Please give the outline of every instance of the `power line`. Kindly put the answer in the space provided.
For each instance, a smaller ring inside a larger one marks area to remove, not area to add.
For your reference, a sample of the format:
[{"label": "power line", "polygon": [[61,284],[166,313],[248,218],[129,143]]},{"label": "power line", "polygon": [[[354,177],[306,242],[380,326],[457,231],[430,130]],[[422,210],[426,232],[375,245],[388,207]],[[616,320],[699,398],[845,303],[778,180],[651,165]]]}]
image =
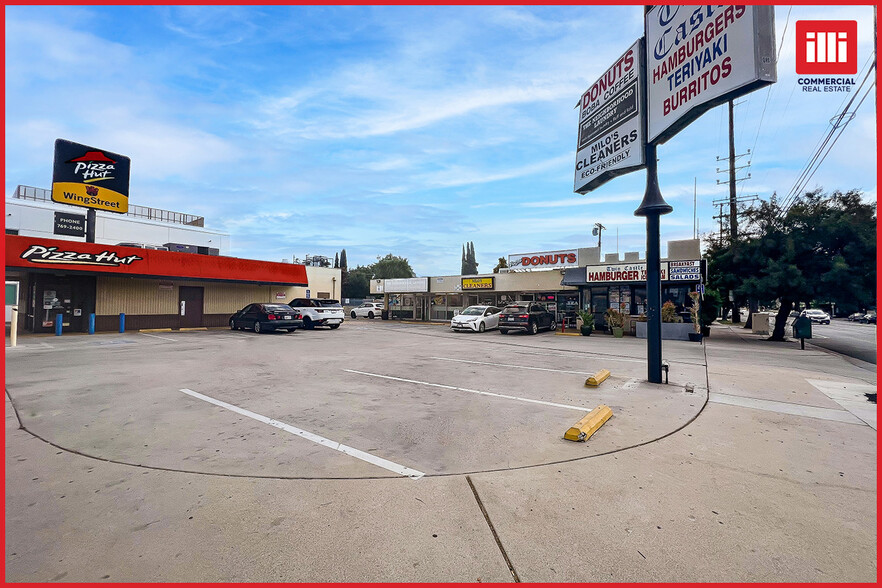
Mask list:
[{"label": "power line", "polygon": [[[811,177],[819,164],[818,161],[825,149],[827,153],[832,146],[827,146],[837,129],[840,129],[838,137],[847,125],[854,117],[854,111],[851,118],[845,118],[849,108],[863,88],[875,66],[875,61],[873,67],[869,70],[858,88],[846,105],[831,121],[832,127],[812,155],[788,193],[783,200],[782,209],[782,214],[788,210],[794,200]],[[875,82],[870,85],[871,89]],[[832,124],[835,119],[836,123]]]},{"label": "power line", "polygon": [[[853,112],[848,116],[849,113],[846,112],[834,118],[840,119],[832,126],[834,130],[839,129],[838,133],[833,140],[820,159],[795,193],[797,196],[803,190],[832,149],[835,144],[841,136],[848,125],[856,116],[858,110],[872,90],[876,82],[872,82],[866,91]],[[782,216],[786,213],[796,200],[796,196],[790,200],[786,207],[782,209]],[[844,119],[845,122],[838,124]]]}]

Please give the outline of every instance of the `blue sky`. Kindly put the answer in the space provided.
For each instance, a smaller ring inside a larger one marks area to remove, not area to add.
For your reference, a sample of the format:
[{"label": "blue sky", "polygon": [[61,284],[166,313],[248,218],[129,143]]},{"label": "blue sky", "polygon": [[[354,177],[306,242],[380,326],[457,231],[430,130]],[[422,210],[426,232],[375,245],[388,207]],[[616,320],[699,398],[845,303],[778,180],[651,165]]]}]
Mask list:
[{"label": "blue sky", "polygon": [[[54,140],[61,137],[132,157],[130,203],[205,216],[206,226],[230,233],[233,256],[272,260],[347,250],[350,268],[390,252],[407,258],[418,275],[459,274],[462,243],[474,241],[480,271],[490,271],[502,255],[595,246],[592,224],[604,223],[603,253],[621,252],[645,250],[645,220],[632,215],[642,198],[646,174],[640,171],[613,180],[585,196],[572,193],[579,97],[643,32],[642,6],[490,7],[206,7],[24,7],[6,7],[6,195],[19,184],[50,188]],[[736,152],[751,150],[750,180],[741,184],[741,194],[787,194],[849,94],[801,93],[795,72],[794,22],[809,19],[857,19],[860,72],[872,53],[872,7],[785,6],[776,8],[776,36],[780,51],[777,84],[740,99],[736,111]],[[697,184],[699,232],[712,231],[713,201],[728,195],[716,158],[728,156],[726,106],[712,110],[658,149],[661,190],[675,211],[661,219],[662,242],[693,237],[693,182]],[[876,200],[875,99],[867,99],[808,186],[861,191]]]}]

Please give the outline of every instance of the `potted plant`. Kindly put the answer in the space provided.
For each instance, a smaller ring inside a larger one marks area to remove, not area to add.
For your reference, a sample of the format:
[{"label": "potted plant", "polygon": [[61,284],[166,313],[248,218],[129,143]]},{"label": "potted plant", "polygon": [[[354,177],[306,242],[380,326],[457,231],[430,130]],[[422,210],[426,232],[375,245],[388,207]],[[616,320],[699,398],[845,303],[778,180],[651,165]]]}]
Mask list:
[{"label": "potted plant", "polygon": [[623,337],[623,329],[625,321],[624,314],[613,308],[608,308],[605,312],[605,318],[615,338],[619,338]]},{"label": "potted plant", "polygon": [[696,342],[700,342],[702,338],[700,319],[700,294],[697,292],[689,292],[689,296],[692,301],[692,305],[689,310],[693,325],[693,332],[688,334],[690,341]]},{"label": "potted plant", "polygon": [[585,336],[590,336],[594,329],[594,314],[587,310],[580,310],[576,312],[580,318],[582,322],[580,329],[581,334]]}]

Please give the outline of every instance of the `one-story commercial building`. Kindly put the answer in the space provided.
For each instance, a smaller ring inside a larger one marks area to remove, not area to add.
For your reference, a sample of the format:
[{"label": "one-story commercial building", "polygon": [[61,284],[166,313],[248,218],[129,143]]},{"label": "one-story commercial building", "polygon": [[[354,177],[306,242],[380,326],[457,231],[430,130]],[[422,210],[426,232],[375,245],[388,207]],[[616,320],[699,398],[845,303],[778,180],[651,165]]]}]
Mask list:
[{"label": "one-story commercial building", "polygon": [[[201,217],[137,206],[130,216],[98,214],[100,229],[95,243],[88,243],[75,225],[80,208],[48,201],[49,191],[20,190],[16,194],[25,194],[36,202],[7,201],[7,223],[5,241],[7,322],[13,305],[18,307],[18,331],[38,333],[53,331],[59,314],[65,331],[86,332],[93,312],[97,331],[117,330],[123,313],[125,330],[224,326],[234,312],[253,302],[287,302],[297,297],[339,298],[341,285],[340,269],[236,258],[217,254],[228,246],[228,235],[203,229]],[[177,242],[148,242],[164,239],[171,235]]]},{"label": "one-story commercial building", "polygon": [[[592,310],[598,327],[604,327],[603,313],[610,307],[620,310],[629,318],[626,331],[633,333],[638,317],[645,312],[646,294],[645,259],[641,259],[638,252],[626,252],[623,259],[617,254],[607,254],[601,264],[599,247],[560,251],[517,254],[508,256],[508,267],[494,273],[465,276],[445,276],[378,280],[371,280],[371,294],[383,296],[392,317],[426,321],[447,321],[459,310],[471,305],[488,305],[501,306],[517,300],[539,301],[557,313],[559,324],[573,324],[576,310]],[[690,303],[688,293],[704,282],[706,268],[700,254],[700,241],[696,239],[671,241],[667,243],[668,256],[662,259],[662,301],[671,300],[684,315]]]}]

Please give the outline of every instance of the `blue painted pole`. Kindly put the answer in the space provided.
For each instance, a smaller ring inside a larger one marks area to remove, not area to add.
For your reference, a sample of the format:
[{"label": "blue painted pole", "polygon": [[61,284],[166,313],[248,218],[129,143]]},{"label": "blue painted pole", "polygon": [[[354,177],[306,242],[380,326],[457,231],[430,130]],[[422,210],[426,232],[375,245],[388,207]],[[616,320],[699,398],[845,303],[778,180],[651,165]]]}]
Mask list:
[{"label": "blue painted pole", "polygon": [[119,326],[119,332],[124,334],[125,330],[125,313],[120,313],[119,316],[120,323]]},{"label": "blue painted pole", "polygon": [[89,317],[88,332],[90,335],[95,333],[95,313],[90,313]]},{"label": "blue painted pole", "polygon": [[63,314],[60,313],[56,315],[55,328],[55,336],[62,336],[63,320]]}]

